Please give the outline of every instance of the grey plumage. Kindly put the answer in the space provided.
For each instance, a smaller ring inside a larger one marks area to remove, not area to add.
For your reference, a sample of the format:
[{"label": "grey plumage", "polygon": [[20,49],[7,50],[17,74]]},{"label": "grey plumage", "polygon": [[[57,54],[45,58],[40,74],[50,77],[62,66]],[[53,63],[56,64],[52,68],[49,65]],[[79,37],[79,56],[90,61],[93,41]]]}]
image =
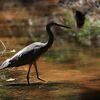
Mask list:
[{"label": "grey plumage", "polygon": [[[33,59],[34,61],[36,59],[36,55],[35,57],[33,55],[35,55],[35,52],[38,52],[40,48],[43,48],[41,47],[45,46],[45,44],[40,42],[37,42],[33,43],[27,46],[21,50],[13,56],[10,58],[9,58],[2,63],[0,67],[0,69],[7,67],[15,67],[28,64],[32,62],[31,60]],[[32,56],[33,56],[34,57],[30,57]]]},{"label": "grey plumage", "polygon": [[40,78],[39,77],[38,71],[37,67],[36,60],[44,53],[52,46],[54,39],[54,37],[52,33],[51,28],[53,26],[58,26],[67,28],[71,28],[63,25],[62,25],[52,22],[46,25],[46,29],[48,34],[48,41],[46,43],[36,42],[29,45],[24,48],[17,53],[13,56],[10,58],[9,58],[3,62],[0,66],[0,69],[14,67],[22,66],[23,65],[27,65],[27,64],[29,65],[29,69],[27,74],[27,78],[28,84],[30,84],[29,81],[29,75],[32,64],[34,64],[35,70],[36,70],[36,74],[38,79],[44,81]]}]

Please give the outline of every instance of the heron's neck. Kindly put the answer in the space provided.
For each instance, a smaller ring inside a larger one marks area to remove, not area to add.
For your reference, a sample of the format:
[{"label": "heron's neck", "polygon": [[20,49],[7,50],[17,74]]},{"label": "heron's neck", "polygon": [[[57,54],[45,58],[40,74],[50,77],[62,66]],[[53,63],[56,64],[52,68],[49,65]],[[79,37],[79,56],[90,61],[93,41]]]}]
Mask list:
[{"label": "heron's neck", "polygon": [[46,44],[46,45],[49,49],[52,45],[54,40],[54,38],[53,34],[51,30],[52,25],[47,25],[46,28],[48,35],[48,40]]}]

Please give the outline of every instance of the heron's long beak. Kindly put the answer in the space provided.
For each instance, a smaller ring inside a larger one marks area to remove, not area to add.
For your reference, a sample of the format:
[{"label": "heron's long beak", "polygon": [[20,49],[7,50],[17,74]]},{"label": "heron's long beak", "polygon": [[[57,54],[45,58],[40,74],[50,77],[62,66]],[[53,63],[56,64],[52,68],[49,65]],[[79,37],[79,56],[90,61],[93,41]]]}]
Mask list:
[{"label": "heron's long beak", "polygon": [[73,29],[70,27],[65,25],[57,24],[55,25],[66,28]]}]

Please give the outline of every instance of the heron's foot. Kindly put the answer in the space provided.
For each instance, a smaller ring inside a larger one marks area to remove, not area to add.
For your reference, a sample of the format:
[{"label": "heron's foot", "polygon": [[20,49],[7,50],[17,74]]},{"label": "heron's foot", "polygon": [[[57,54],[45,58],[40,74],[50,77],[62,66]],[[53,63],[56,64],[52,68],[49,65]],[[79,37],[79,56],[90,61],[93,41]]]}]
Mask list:
[{"label": "heron's foot", "polygon": [[30,83],[31,82],[27,81],[28,85],[30,85]]},{"label": "heron's foot", "polygon": [[28,82],[28,85],[30,85],[30,82]]},{"label": "heron's foot", "polygon": [[28,77],[27,76],[27,82],[29,86],[30,84],[30,82]]},{"label": "heron's foot", "polygon": [[37,79],[42,81],[44,82],[46,81],[40,78],[38,76]]}]

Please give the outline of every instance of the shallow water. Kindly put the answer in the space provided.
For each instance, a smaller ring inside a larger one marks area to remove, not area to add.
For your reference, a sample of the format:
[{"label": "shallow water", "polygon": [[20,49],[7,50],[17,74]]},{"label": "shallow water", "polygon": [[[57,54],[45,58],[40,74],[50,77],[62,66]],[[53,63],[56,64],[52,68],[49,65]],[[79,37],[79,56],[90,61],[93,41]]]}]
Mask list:
[{"label": "shallow water", "polygon": [[[62,100],[68,98],[72,98],[68,95],[71,95],[70,91],[74,91],[75,87],[77,89],[82,86],[80,85],[75,83],[67,82],[33,82],[35,81],[31,78],[34,76],[30,76],[31,80],[30,78],[31,83],[32,84],[28,85],[26,80],[24,79],[25,77],[24,72],[19,72],[14,71],[13,73],[13,71],[11,72],[6,70],[5,72],[6,76],[4,77],[3,75],[2,80],[0,83],[1,84],[0,87],[0,100],[33,100],[31,99],[38,100],[42,99],[45,100]],[[21,73],[21,75],[14,80],[5,81],[12,78],[9,78],[12,77],[12,74],[14,75],[13,77],[12,79],[14,79],[14,76],[16,76],[19,74],[17,73]],[[1,74],[2,76],[2,73]],[[4,73],[3,74],[4,76]]]},{"label": "shallow water", "polygon": [[[99,93],[100,95],[100,89],[96,90],[94,86],[94,88],[89,87],[88,84],[94,83],[96,82],[97,83],[96,86],[97,88],[99,87],[98,82],[100,82],[100,79],[95,80],[96,78],[96,77],[92,79],[90,77],[89,81],[92,80],[90,83],[86,82],[89,80],[84,79],[85,81],[82,82],[81,78],[80,80],[79,77],[82,78],[86,78],[84,77],[86,76],[76,76],[79,75],[79,73],[75,74],[74,71],[70,71],[70,73],[67,72],[67,74],[71,74],[71,76],[73,76],[73,79],[64,80],[60,80],[60,78],[59,76],[62,75],[63,77],[64,72],[62,72],[58,74],[58,70],[53,71],[54,73],[55,71],[55,75],[54,75],[51,73],[51,74],[48,78],[49,80],[51,75],[52,78],[52,75],[54,76],[54,78],[56,81],[52,80],[53,78],[49,81],[44,82],[33,79],[33,76],[31,72],[30,76],[30,80],[31,84],[29,85],[27,84],[26,77],[26,70],[22,71],[23,70],[17,70],[13,69],[15,70],[5,70],[0,73],[6,76],[4,78],[0,79],[0,100],[42,100],[40,99],[47,100],[100,100],[95,98],[100,98]],[[57,81],[55,76],[56,74],[58,75]],[[72,81],[76,77],[78,77],[77,79],[77,80]],[[74,75],[76,75],[74,78],[73,74]],[[41,76],[45,76],[43,75],[41,74]],[[49,72],[47,73],[50,74]]]},{"label": "shallow water", "polygon": [[47,83],[33,83],[30,85],[25,84],[27,83],[17,84],[11,84],[0,86],[0,99],[3,100],[41,100],[39,99],[48,100],[68,100],[66,99],[71,100],[80,100],[80,95],[76,93],[75,94],[75,89],[78,90],[79,90],[80,87],[83,87],[81,85],[73,83],[69,83],[63,82],[64,83],[53,82],[49,82]]}]

